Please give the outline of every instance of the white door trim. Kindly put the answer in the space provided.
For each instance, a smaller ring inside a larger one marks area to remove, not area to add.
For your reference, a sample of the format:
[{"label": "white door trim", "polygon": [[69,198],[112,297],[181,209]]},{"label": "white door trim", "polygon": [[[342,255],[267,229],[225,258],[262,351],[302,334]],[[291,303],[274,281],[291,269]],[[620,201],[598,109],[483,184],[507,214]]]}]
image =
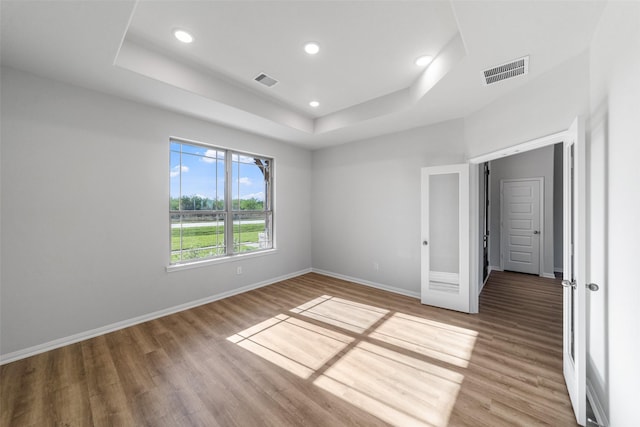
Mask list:
[{"label": "white door trim", "polygon": [[503,223],[504,207],[503,186],[505,182],[512,182],[535,181],[539,181],[539,208],[540,222],[539,226],[540,230],[539,239],[539,256],[538,275],[543,278],[544,274],[544,234],[545,230],[544,223],[544,177],[531,177],[533,178],[500,179],[500,264],[501,270],[504,270],[505,242],[505,235]]},{"label": "white door trim", "polygon": [[566,130],[530,140],[505,148],[470,158],[469,162],[473,164],[478,164],[508,156],[529,151],[563,142],[566,140],[568,133],[568,129]]}]

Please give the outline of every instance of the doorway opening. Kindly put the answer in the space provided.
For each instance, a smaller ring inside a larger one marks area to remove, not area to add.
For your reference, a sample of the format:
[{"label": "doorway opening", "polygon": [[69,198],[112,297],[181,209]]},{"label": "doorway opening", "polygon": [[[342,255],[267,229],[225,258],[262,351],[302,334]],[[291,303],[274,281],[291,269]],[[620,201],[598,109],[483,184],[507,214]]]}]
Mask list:
[{"label": "doorway opening", "polygon": [[[481,196],[483,193],[477,185],[477,180],[482,178],[479,165],[519,153],[531,152],[536,149],[562,143],[563,158],[562,165],[563,179],[562,208],[563,225],[562,252],[563,256],[562,269],[563,311],[563,373],[578,425],[585,425],[586,413],[586,372],[585,368],[586,354],[585,350],[586,330],[585,304],[586,274],[586,225],[587,221],[586,196],[586,157],[584,119],[577,117],[566,131],[540,138],[512,147],[470,159],[475,181],[473,187],[474,205],[478,207],[482,206]],[[482,290],[483,265],[482,234],[481,209],[472,213],[472,247],[471,262],[473,266],[475,293],[471,295],[479,297]],[[543,274],[548,274],[548,278],[555,278],[555,266],[552,245],[550,253],[545,251],[543,262]],[[490,226],[488,255],[490,260],[489,275],[490,279],[495,253],[492,249],[491,243],[495,236],[495,229]],[[544,222],[548,224],[546,233],[551,233],[551,238],[545,245],[553,244],[553,210],[548,220],[546,211]],[[495,205],[491,203],[492,193],[490,189],[489,213]],[[494,171],[489,164],[490,176]]]},{"label": "doorway opening", "polygon": [[[484,161],[478,169],[478,199],[479,279],[479,292],[483,288],[491,271],[511,271],[533,274],[547,278],[556,278],[563,271],[563,158],[562,141],[553,141],[547,145],[529,150],[523,150]],[[503,218],[507,209],[511,217]],[[530,198],[538,192],[540,197]]]}]

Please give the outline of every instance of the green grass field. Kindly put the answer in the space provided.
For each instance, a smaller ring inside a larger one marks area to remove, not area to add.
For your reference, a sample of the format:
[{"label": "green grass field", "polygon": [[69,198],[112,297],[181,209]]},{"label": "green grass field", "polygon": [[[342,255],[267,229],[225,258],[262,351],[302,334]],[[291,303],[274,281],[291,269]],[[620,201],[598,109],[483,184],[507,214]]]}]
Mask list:
[{"label": "green grass field", "polygon": [[[196,259],[219,255],[223,255],[225,251],[225,246],[224,225],[218,226],[208,226],[172,229],[171,238],[172,262],[176,262],[187,259]],[[234,242],[237,246],[235,250],[242,252],[252,249],[247,243],[253,243],[258,244],[259,240],[259,233],[264,232],[264,224],[247,224],[237,225],[234,225]],[[182,259],[180,253],[180,242],[182,232]]]}]

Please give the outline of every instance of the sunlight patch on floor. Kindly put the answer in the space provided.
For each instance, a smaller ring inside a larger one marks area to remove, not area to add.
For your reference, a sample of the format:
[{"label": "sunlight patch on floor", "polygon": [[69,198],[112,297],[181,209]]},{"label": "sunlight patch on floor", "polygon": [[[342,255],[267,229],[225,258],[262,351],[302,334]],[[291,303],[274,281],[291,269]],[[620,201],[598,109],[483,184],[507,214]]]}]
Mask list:
[{"label": "sunlight patch on floor", "polygon": [[[423,318],[330,296],[324,295],[290,310],[290,315],[280,314],[230,336],[227,340],[300,377],[385,421],[397,426],[446,426],[465,375],[427,361],[431,359],[460,368],[467,368],[478,335],[475,331]],[[331,326],[331,329],[319,325],[318,321]]]},{"label": "sunlight patch on floor", "polygon": [[305,379],[310,376],[342,350],[354,339],[346,335],[294,318],[284,315],[279,315],[227,338],[228,340],[253,353]]},{"label": "sunlight patch on floor", "polygon": [[369,337],[449,363],[461,367],[467,368],[478,332],[422,318],[401,313],[396,313],[373,331]]},{"label": "sunlight patch on floor", "polygon": [[389,312],[388,310],[343,299],[325,295],[310,301],[289,311],[342,328],[357,333],[362,333],[372,326]]},{"label": "sunlight patch on floor", "polygon": [[463,379],[463,375],[373,344],[362,342],[352,349],[322,375],[315,380],[314,384],[389,423],[402,426],[446,426]]}]

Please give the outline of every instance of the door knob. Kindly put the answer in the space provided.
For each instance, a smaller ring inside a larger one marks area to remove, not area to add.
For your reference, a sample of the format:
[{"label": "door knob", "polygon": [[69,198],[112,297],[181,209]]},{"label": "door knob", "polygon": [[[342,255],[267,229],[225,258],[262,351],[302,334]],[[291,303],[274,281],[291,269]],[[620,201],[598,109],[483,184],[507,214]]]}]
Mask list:
[{"label": "door knob", "polygon": [[588,289],[592,291],[597,291],[599,290],[599,286],[597,284],[593,283],[589,283],[586,285],[587,289]]},{"label": "door knob", "polygon": [[534,229],[533,234],[539,234],[541,233],[537,230],[535,230]]},{"label": "door knob", "polygon": [[563,287],[569,287],[576,288],[577,286],[576,282],[571,280],[562,280],[561,284],[562,284]]}]

